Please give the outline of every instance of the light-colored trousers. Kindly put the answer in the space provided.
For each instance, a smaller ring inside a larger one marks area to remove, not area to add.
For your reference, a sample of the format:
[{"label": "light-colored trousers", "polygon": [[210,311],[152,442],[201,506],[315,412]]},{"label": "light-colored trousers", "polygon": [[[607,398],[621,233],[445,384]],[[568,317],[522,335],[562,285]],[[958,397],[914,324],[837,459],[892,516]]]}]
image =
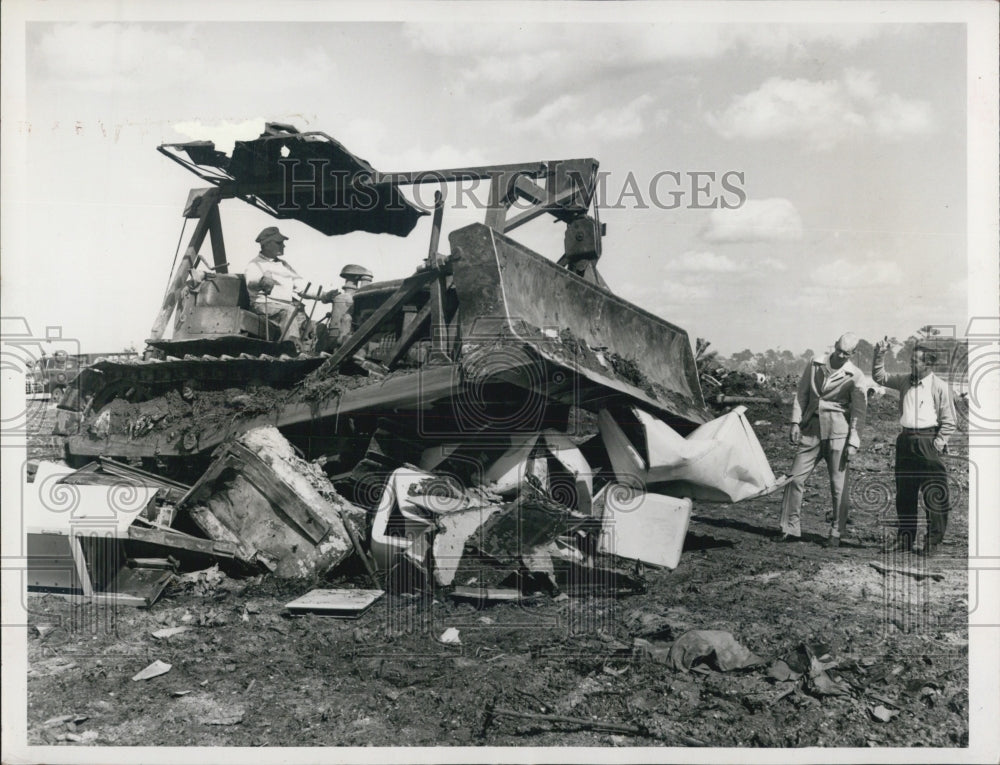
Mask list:
[{"label": "light-colored trousers", "polygon": [[783,496],[781,522],[781,532],[794,536],[801,536],[801,506],[805,482],[821,459],[825,460],[829,475],[831,494],[835,516],[830,532],[834,537],[846,533],[846,525],[848,504],[843,496],[848,466],[844,452],[847,445],[847,438],[822,439],[818,436],[803,434],[791,470],[791,479],[786,485]]}]

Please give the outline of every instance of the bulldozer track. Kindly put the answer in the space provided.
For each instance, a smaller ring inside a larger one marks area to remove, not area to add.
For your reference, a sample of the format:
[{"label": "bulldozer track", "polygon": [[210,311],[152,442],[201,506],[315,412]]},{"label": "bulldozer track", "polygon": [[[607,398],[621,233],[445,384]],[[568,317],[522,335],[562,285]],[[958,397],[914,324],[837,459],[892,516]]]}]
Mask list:
[{"label": "bulldozer track", "polygon": [[195,390],[219,390],[231,387],[245,387],[257,385],[280,387],[299,381],[324,362],[331,354],[325,353],[299,356],[255,354],[183,356],[121,362],[99,362],[81,371],[60,404],[60,408],[81,411],[86,408],[96,412],[118,397],[133,403],[142,402],[188,386]]}]

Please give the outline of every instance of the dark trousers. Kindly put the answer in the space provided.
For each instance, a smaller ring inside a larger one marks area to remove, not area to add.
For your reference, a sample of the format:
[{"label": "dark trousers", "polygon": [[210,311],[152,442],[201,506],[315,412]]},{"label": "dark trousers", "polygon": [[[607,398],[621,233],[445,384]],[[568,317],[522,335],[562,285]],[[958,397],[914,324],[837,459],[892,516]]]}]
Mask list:
[{"label": "dark trousers", "polygon": [[901,537],[906,536],[911,543],[916,538],[918,497],[922,489],[927,514],[928,540],[935,545],[942,540],[946,529],[950,503],[946,464],[933,445],[935,429],[929,428],[917,431],[905,430],[897,437],[895,468],[897,525],[897,534]]}]

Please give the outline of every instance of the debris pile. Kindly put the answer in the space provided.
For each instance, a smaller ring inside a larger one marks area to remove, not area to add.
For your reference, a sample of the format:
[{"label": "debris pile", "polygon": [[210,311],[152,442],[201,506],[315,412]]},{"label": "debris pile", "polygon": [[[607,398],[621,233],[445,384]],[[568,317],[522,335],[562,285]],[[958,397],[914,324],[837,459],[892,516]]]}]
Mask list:
[{"label": "debris pile", "polygon": [[[308,462],[273,425],[246,431],[217,447],[208,466],[191,486],[104,457],[74,472],[53,463],[41,463],[34,486],[36,515],[45,514],[44,492],[72,491],[80,506],[64,529],[33,529],[38,545],[60,540],[71,550],[67,576],[35,576],[32,589],[51,592],[70,587],[92,595],[97,584],[81,580],[79,571],[94,571],[93,515],[82,508],[114,507],[112,494],[128,487],[132,512],[114,514],[114,529],[103,544],[115,547],[118,570],[99,584],[139,605],[150,605],[177,571],[219,566],[235,575],[267,574],[288,579],[322,578],[351,565],[366,576],[374,590],[427,591],[446,588],[454,598],[485,602],[595,590],[627,591],[642,588],[641,565],[674,569],[679,563],[694,500],[732,502],[772,491],[779,486],[741,407],[682,436],[661,419],[633,405],[600,409],[590,428],[571,434],[554,429],[447,440],[420,438],[387,418],[380,420],[353,465],[345,464],[349,451]],[[148,571],[142,593],[119,573]]]}]

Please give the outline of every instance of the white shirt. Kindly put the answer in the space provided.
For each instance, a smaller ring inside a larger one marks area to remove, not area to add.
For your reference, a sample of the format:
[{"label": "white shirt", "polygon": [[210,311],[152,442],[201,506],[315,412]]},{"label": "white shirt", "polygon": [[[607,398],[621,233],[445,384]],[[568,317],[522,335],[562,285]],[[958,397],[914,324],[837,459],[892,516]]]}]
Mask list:
[{"label": "white shirt", "polygon": [[911,387],[902,395],[900,425],[905,428],[916,429],[935,428],[939,425],[937,411],[932,393],[932,387],[930,383],[931,373],[929,373]]},{"label": "white shirt", "polygon": [[250,293],[255,302],[261,302],[265,299],[263,293],[259,292],[259,283],[262,276],[267,275],[276,283],[267,299],[289,302],[294,298],[293,289],[302,290],[304,279],[283,259],[270,260],[261,254],[249,263],[245,270],[245,276]]}]

